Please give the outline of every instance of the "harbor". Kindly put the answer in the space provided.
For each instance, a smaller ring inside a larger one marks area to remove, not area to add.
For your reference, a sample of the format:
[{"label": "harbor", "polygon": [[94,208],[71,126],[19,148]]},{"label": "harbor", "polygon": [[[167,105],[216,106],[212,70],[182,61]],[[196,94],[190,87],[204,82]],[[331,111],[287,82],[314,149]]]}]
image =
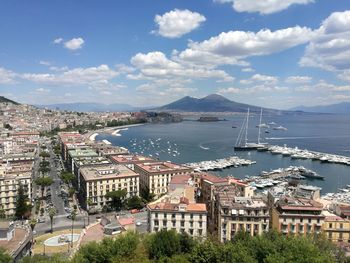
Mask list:
[{"label": "harbor", "polygon": [[234,167],[244,166],[251,165],[256,163],[256,161],[249,160],[240,158],[236,156],[232,156],[232,157],[225,158],[207,161],[205,161],[189,163],[184,164],[184,165],[192,168],[196,171],[219,171],[223,169]]},{"label": "harbor", "polygon": [[272,154],[279,154],[285,157],[289,157],[293,159],[302,159],[306,160],[307,159],[315,161],[319,161],[325,163],[332,163],[346,165],[350,166],[350,157],[333,154],[319,152],[306,150],[307,149],[300,149],[297,147],[292,148],[292,147],[273,145],[267,145],[264,147],[260,148],[256,148],[256,150],[261,151],[267,151],[271,153]]}]

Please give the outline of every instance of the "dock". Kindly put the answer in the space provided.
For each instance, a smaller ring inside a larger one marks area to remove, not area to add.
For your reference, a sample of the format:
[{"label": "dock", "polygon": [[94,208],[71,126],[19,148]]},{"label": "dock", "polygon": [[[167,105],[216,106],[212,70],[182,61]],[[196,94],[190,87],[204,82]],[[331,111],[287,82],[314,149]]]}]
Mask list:
[{"label": "dock", "polygon": [[234,167],[244,166],[251,165],[256,163],[256,161],[249,160],[245,159],[242,159],[236,156],[231,156],[233,157],[230,157],[219,159],[208,161],[195,162],[189,163],[187,163],[184,165],[192,168],[196,171],[219,171],[223,169]]},{"label": "dock", "polygon": [[326,163],[334,163],[339,164],[346,165],[350,166],[350,157],[333,154],[319,152],[307,150],[305,149],[300,149],[297,147],[292,148],[292,147],[273,145],[269,145],[262,149],[256,149],[259,151],[264,150],[269,152],[272,154],[279,154],[285,157],[289,157],[292,159],[300,159],[318,161]]}]

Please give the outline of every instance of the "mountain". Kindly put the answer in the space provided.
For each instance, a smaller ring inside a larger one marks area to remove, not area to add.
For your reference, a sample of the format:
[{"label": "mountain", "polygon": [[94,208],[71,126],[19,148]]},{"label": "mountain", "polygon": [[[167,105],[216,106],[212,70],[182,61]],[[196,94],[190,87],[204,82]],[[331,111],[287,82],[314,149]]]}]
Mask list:
[{"label": "mountain", "polygon": [[327,113],[340,114],[350,114],[350,102],[340,102],[342,103],[328,105],[310,106],[299,106],[291,109],[291,110],[295,110],[307,112]]},{"label": "mountain", "polygon": [[[172,103],[153,109],[159,111],[171,111],[194,112],[246,112],[249,107],[251,112],[260,112],[261,107],[236,102],[228,99],[220,95],[216,94],[212,94],[200,99],[187,96]],[[265,113],[278,113],[283,111],[271,109],[263,108]]]},{"label": "mountain", "polygon": [[126,104],[114,104],[92,103],[81,103],[77,102],[79,103],[63,103],[59,104],[41,105],[36,105],[37,107],[44,108],[63,110],[69,111],[86,112],[91,112],[122,111],[136,111],[140,110],[139,108]]},{"label": "mountain", "polygon": [[19,105],[19,103],[9,99],[3,96],[0,96],[0,103],[13,103],[11,104]]}]

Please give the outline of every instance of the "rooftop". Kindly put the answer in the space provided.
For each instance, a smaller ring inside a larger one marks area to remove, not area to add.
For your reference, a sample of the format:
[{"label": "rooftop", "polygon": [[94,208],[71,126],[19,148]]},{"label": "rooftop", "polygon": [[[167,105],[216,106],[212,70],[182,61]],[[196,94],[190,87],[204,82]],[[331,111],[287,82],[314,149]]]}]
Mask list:
[{"label": "rooftop", "polygon": [[135,177],[139,175],[130,169],[122,165],[116,165],[110,164],[112,165],[105,165],[90,167],[85,167],[81,169],[81,173],[85,180],[85,181],[114,179],[125,177]]},{"label": "rooftop", "polygon": [[149,157],[147,157],[139,155],[113,155],[115,156],[111,156],[111,160],[116,162],[117,163],[125,164],[130,163],[137,163],[150,162],[155,161],[155,160]]},{"label": "rooftop", "polygon": [[76,149],[70,150],[68,151],[69,155],[73,158],[86,157],[91,156],[95,156],[97,157],[98,155],[95,150],[94,150],[90,148],[78,148]]},{"label": "rooftop", "polygon": [[166,201],[162,202],[154,203],[148,205],[149,209],[154,210],[172,211],[195,212],[205,212],[207,211],[206,206],[204,203],[195,203],[185,204],[187,203],[181,201],[180,203],[173,203]]},{"label": "rooftop", "polygon": [[283,210],[299,210],[322,211],[323,207],[324,206],[320,203],[316,201],[310,199],[298,198],[286,197],[282,197],[277,203],[278,207]]},{"label": "rooftop", "polygon": [[99,156],[95,156],[87,157],[85,156],[83,157],[74,158],[74,162],[80,167],[88,165],[100,165],[104,164],[107,165],[112,163],[105,157]]},{"label": "rooftop", "polygon": [[150,163],[147,163],[137,164],[138,167],[145,171],[149,173],[161,173],[179,171],[188,172],[192,171],[192,169],[188,167],[176,164],[169,162],[154,162]]},{"label": "rooftop", "polygon": [[226,183],[228,182],[228,178],[227,177],[223,178],[225,177],[220,177],[212,174],[206,173],[205,173],[201,174],[202,181],[203,180],[213,184],[222,183]]}]

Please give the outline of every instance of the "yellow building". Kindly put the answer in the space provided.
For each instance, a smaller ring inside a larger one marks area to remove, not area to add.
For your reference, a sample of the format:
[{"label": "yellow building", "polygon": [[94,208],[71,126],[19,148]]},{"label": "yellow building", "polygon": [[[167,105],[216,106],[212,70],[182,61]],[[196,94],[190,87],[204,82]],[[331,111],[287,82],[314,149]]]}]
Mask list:
[{"label": "yellow building", "polygon": [[343,242],[350,243],[350,220],[345,219],[336,215],[328,213],[325,218],[325,220],[323,226],[323,231],[327,239],[335,243],[339,242]]},{"label": "yellow building", "polygon": [[285,196],[280,199],[272,210],[271,215],[271,224],[273,228],[284,234],[295,234],[304,235],[312,233],[320,233],[322,229],[322,225],[324,221],[325,216],[322,214],[323,206],[322,204],[313,200],[300,198],[294,198]]}]

